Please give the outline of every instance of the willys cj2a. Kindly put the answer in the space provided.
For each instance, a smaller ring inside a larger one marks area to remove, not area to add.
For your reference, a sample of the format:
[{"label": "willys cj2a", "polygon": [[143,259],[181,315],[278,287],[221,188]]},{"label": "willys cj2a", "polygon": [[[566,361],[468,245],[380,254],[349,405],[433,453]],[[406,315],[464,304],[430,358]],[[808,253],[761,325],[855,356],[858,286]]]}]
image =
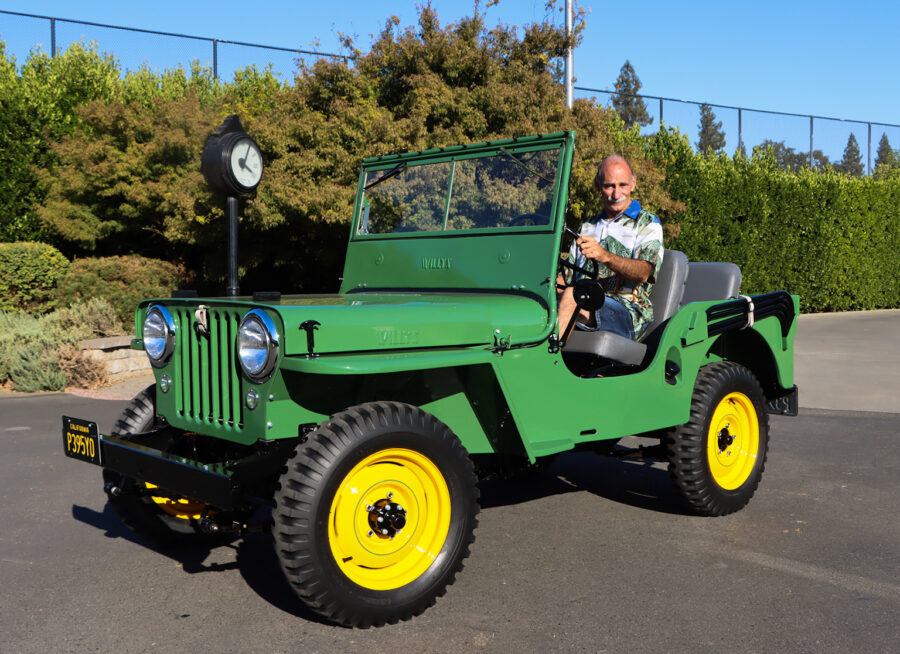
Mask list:
[{"label": "willys cj2a", "polygon": [[[159,544],[186,544],[268,526],[282,570],[299,598],[315,611],[340,624],[364,627],[405,620],[431,606],[453,581],[475,538],[479,475],[525,467],[579,447],[617,456],[616,441],[632,433],[656,438],[659,444],[630,454],[668,460],[672,481],[691,509],[701,515],[720,516],[743,508],[760,483],[768,447],[768,413],[797,415],[792,356],[799,298],[782,291],[740,298],[740,270],[731,263],[689,263],[681,252],[668,250],[653,294],[655,321],[637,343],[607,332],[557,331],[556,287],[575,134],[568,132],[370,158],[362,161],[342,283],[338,294],[181,297],[143,301],[136,310],[137,348],[147,351],[157,382],[134,398],[109,435],[98,435],[95,423],[64,417],[66,454],[101,465],[108,499],[122,520],[138,534]],[[238,135],[217,154],[246,189],[257,183],[262,161],[250,137]],[[587,282],[575,294],[582,306],[595,307],[604,296]]]}]

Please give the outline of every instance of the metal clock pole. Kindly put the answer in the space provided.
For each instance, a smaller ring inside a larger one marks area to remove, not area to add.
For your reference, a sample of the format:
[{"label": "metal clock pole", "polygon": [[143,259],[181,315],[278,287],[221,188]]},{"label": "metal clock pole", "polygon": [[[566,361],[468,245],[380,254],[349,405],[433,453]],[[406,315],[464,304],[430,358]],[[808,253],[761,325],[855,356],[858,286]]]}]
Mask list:
[{"label": "metal clock pole", "polygon": [[234,196],[228,196],[226,204],[226,213],[228,228],[228,241],[227,248],[228,278],[226,290],[226,296],[231,297],[239,296],[238,267],[238,198]]}]

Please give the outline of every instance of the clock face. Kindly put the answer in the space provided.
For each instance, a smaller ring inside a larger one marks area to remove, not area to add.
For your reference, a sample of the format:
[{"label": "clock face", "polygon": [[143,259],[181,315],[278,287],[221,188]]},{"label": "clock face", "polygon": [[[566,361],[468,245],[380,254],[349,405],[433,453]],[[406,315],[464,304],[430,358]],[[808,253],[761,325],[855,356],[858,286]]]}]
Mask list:
[{"label": "clock face", "polygon": [[229,164],[232,173],[237,182],[248,189],[254,188],[259,182],[262,176],[263,164],[260,151],[255,142],[247,136],[236,141],[232,147]]}]

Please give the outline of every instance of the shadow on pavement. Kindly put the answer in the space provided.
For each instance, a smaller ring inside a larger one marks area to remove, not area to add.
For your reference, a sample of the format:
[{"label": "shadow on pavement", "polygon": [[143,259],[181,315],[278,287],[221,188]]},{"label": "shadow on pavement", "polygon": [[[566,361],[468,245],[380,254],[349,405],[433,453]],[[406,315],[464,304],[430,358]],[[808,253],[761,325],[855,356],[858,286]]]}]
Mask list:
[{"label": "shadow on pavement", "polygon": [[482,508],[489,508],[523,503],[550,496],[579,491],[585,491],[614,502],[656,512],[679,515],[693,515],[683,503],[666,470],[654,465],[657,461],[620,459],[598,455],[591,452],[570,452],[557,456],[543,472],[509,480],[491,479],[480,482]]},{"label": "shadow on pavement", "polygon": [[245,582],[258,596],[273,606],[291,615],[308,621],[335,627],[341,627],[326,620],[306,607],[293,592],[281,569],[275,552],[273,538],[267,534],[249,534],[244,536],[238,548],[238,569]]},{"label": "shadow on pavement", "polygon": [[[122,539],[162,555],[180,564],[185,573],[191,574],[237,570],[248,586],[270,605],[296,617],[309,621],[334,626],[307,608],[296,596],[284,576],[277,559],[272,538],[269,534],[250,534],[227,541],[219,540],[209,544],[189,547],[159,547],[135,534],[121,522],[108,502],[101,513],[78,504],[72,506],[72,515],[74,519],[102,531],[107,538]],[[205,563],[211,552],[222,547],[230,548],[236,552],[236,561],[224,563]]]}]

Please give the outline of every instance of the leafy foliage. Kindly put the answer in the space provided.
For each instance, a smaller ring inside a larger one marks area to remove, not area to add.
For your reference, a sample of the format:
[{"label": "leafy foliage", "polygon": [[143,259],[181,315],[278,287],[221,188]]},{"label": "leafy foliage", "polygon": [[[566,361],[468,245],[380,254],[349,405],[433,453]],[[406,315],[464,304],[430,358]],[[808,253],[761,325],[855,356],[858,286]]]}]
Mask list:
[{"label": "leafy foliage", "polygon": [[81,361],[81,353],[75,346],[80,340],[122,333],[121,325],[116,321],[109,304],[101,300],[93,300],[87,303],[77,303],[71,307],[38,317],[23,313],[0,312],[0,385],[24,392],[63,390],[67,384],[96,386],[103,382],[103,372],[95,365]]},{"label": "leafy foliage", "polygon": [[891,147],[887,135],[883,132],[878,145],[875,162],[876,166],[882,166],[882,165],[890,167],[894,165],[896,160],[894,151]]},{"label": "leafy foliage", "polygon": [[572,112],[565,111],[558,62],[573,38],[546,22],[525,27],[521,34],[511,26],[487,30],[479,14],[444,27],[431,7],[424,6],[415,27],[400,28],[396,19],[389,20],[368,53],[360,53],[347,38],[352,62],[322,59],[300,66],[292,87],[281,86],[268,70],[244,69],[227,86],[204,87],[202,71],[194,71],[189,79],[169,70],[162,78],[144,70],[125,79],[127,91],[112,101],[88,102],[78,111],[79,127],[51,147],[62,164],[43,174],[42,181],[50,190],[39,211],[42,224],[75,256],[135,253],[156,257],[161,252],[208,282],[207,290],[225,278],[223,206],[204,185],[198,163],[205,139],[227,113],[241,112],[243,123],[262,147],[266,170],[257,192],[243,201],[240,243],[241,283],[243,290],[322,291],[337,288],[361,158],[366,156],[567,129],[579,131],[570,207],[574,222],[601,209],[591,183],[597,161],[617,151],[630,159],[641,182],[639,198],[661,211],[678,209],[661,187],[662,171],[644,155],[641,135],[623,131],[619,117],[591,101],[579,100]]},{"label": "leafy foliage", "polygon": [[[269,69],[246,68],[224,83],[198,63],[158,73],[145,67],[122,76],[116,60],[80,43],[53,59],[34,51],[19,71],[0,46],[0,152],[6,172],[0,180],[0,241],[39,240],[55,244],[66,256],[77,257],[78,278],[55,298],[89,297],[92,284],[101,284],[126,319],[138,298],[168,293],[176,282],[169,281],[126,297],[124,279],[105,279],[84,258],[130,255],[168,259],[193,276],[200,292],[217,292],[225,276],[223,202],[208,192],[198,162],[205,140],[226,114],[237,113],[262,147],[266,171],[257,192],[242,200],[240,238],[242,290],[329,291],[337,288],[361,157],[572,128],[577,132],[576,154],[571,173],[568,218],[573,228],[602,209],[592,184],[597,163],[609,154],[620,153],[630,160],[638,182],[634,197],[663,217],[668,241],[696,258],[733,259],[744,265],[747,282],[755,291],[783,287],[802,292],[806,309],[900,306],[894,281],[883,274],[896,268],[897,169],[879,165],[874,180],[835,175],[822,151],[803,154],[781,143],[765,142],[750,155],[697,157],[686,138],[670,131],[645,139],[639,129],[652,120],[641,101],[625,96],[641,89],[630,61],[622,66],[611,111],[593,99],[578,99],[571,111],[564,109],[560,62],[567,46],[579,39],[548,23],[487,29],[480,14],[443,26],[427,4],[415,26],[403,27],[392,17],[365,54],[345,39],[351,62],[322,59],[299,67],[292,87],[282,84]],[[172,272],[149,274],[158,281]]]},{"label": "leafy foliage", "polygon": [[622,67],[615,83],[616,95],[612,95],[612,105],[619,115],[626,127],[649,125],[653,119],[649,114],[642,98],[637,97],[642,85],[630,63],[627,59]]},{"label": "leafy foliage", "polygon": [[[810,156],[808,152],[798,152],[781,141],[777,142],[769,140],[765,140],[753,149],[756,156],[761,156],[764,151],[769,150],[777,166],[784,171],[797,172],[805,167],[810,168]],[[812,154],[812,170],[829,170],[833,165],[821,150],[815,149]]]},{"label": "leafy foliage", "polygon": [[47,244],[34,242],[18,242],[16,243],[0,243],[0,310],[5,311],[21,310],[31,312],[46,312],[52,308],[52,293],[57,283],[66,273],[70,262],[55,248]]},{"label": "leafy foliage", "polygon": [[700,110],[699,137],[697,145],[698,151],[702,153],[707,154],[718,152],[724,149],[725,145],[725,135],[722,129],[722,121],[715,122],[716,117],[710,105],[701,103]]},{"label": "leafy foliage", "polygon": [[835,169],[848,175],[856,177],[862,176],[864,170],[862,160],[862,158],[857,139],[852,132],[849,137],[843,153],[843,157],[840,163],[835,165]]},{"label": "leafy foliage", "polygon": [[772,150],[756,150],[751,158],[723,156],[705,157],[694,153],[686,137],[671,129],[651,137],[648,146],[653,157],[668,165],[666,185],[672,197],[685,203],[686,210],[670,221],[666,246],[684,251],[691,260],[733,261],[743,268],[743,293],[757,293],[781,289],[800,294],[803,311],[836,311],[900,306],[900,284],[895,273],[900,263],[900,223],[897,219],[900,202],[900,171],[883,179],[845,177],[832,171],[816,172],[805,167],[795,174],[782,169]]},{"label": "leafy foliage", "polygon": [[95,298],[102,298],[114,307],[118,319],[126,323],[133,319],[135,307],[143,298],[168,297],[179,285],[181,275],[175,265],[165,261],[134,256],[114,256],[110,257],[79,259],[75,260],[70,267],[68,273],[60,282],[54,293],[59,303],[66,305]]}]

